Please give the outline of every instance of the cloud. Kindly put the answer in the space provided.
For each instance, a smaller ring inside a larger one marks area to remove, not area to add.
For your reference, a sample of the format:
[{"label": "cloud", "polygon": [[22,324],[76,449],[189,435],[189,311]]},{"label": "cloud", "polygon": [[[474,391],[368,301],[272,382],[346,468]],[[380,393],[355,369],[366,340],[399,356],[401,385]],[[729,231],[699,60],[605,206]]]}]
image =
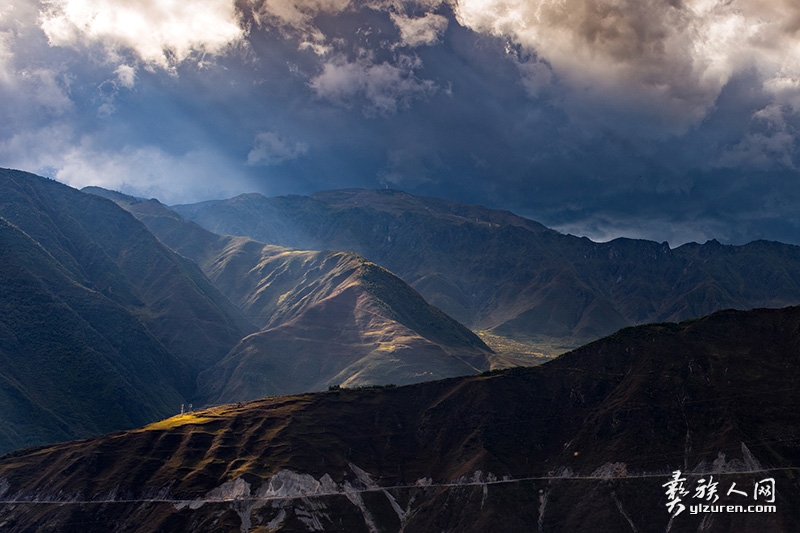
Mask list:
[{"label": "cloud", "polygon": [[124,65],[119,65],[115,71],[115,74],[117,74],[117,83],[121,86],[130,89],[134,87],[136,78],[136,69],[132,66],[122,64]]},{"label": "cloud", "polygon": [[[25,40],[29,27],[34,26],[37,19],[37,6],[35,1],[23,0],[6,0],[0,7],[0,85],[13,83],[16,76],[16,52],[17,48],[28,50],[33,47],[33,43]],[[38,65],[39,69],[43,65]]]},{"label": "cloud", "polygon": [[7,73],[7,77],[0,84],[0,98],[3,103],[0,107],[0,135],[18,132],[52,120],[58,121],[65,120],[75,109],[71,96],[71,77],[68,73],[51,68],[41,67],[37,68],[25,67],[19,70],[12,67]]},{"label": "cloud", "polygon": [[400,186],[409,192],[510,209],[550,225],[599,238],[627,235],[674,241],[711,238],[741,240],[760,237],[798,239],[800,203],[797,182],[800,159],[800,5],[794,0],[201,0],[184,3],[150,0],[9,0],[0,7],[0,163],[56,177],[78,186],[95,184],[177,203],[249,192],[304,194],[326,188]]},{"label": "cloud", "polygon": [[409,55],[399,55],[396,65],[388,62],[374,63],[369,56],[349,62],[342,57],[338,57],[324,64],[321,72],[310,80],[309,85],[319,97],[343,105],[349,106],[362,98],[365,102],[363,109],[367,115],[389,115],[394,113],[401,107],[407,107],[412,99],[423,98],[432,94],[438,89],[432,80],[422,80],[416,77],[415,70],[422,68],[422,62],[418,57]]},{"label": "cloud", "polygon": [[439,41],[440,37],[447,27],[449,21],[444,16],[429,12],[419,17],[410,17],[403,14],[390,13],[390,17],[400,32],[400,45],[404,46],[413,47],[424,45],[432,45]]},{"label": "cloud", "polygon": [[255,137],[253,149],[248,153],[247,160],[248,165],[261,165],[265,166],[276,165],[300,157],[308,151],[308,145],[302,142],[292,143],[285,140],[273,132],[262,132]]},{"label": "cloud", "polygon": [[30,31],[35,27],[38,7],[35,2],[11,0],[0,7],[0,102],[0,132],[10,127],[18,129],[30,123],[35,123],[45,118],[58,118],[74,108],[70,96],[71,83],[74,79],[63,64],[55,64],[38,56],[43,47],[39,33]]},{"label": "cloud", "polygon": [[166,203],[189,202],[230,197],[251,190],[252,186],[244,176],[238,175],[230,161],[210,150],[192,151],[181,154],[170,154],[155,146],[128,147],[117,151],[105,151],[94,145],[92,139],[84,138],[81,143],[65,153],[58,163],[53,177],[73,187],[98,186],[146,198],[154,197]]},{"label": "cloud", "polygon": [[258,27],[265,28],[270,26],[277,27],[287,35],[300,39],[300,48],[310,48],[319,55],[323,55],[329,52],[330,48],[325,35],[314,23],[315,17],[322,13],[333,16],[344,12],[352,7],[352,0],[251,0],[249,6],[251,16]]},{"label": "cloud", "polygon": [[448,26],[448,18],[434,12],[443,4],[443,0],[425,0],[411,1],[389,0],[276,0],[266,1],[254,0],[249,3],[250,15],[257,26],[262,28],[273,27],[279,28],[286,36],[298,39],[300,48],[309,49],[321,57],[336,51],[337,47],[330,35],[326,34],[320,26],[318,19],[321,15],[328,17],[336,17],[346,13],[366,10],[388,14],[400,34],[398,41],[391,44],[396,47],[400,46],[415,47],[435,44]]},{"label": "cloud", "polygon": [[37,69],[33,70],[23,70],[17,74],[28,88],[30,92],[28,96],[30,103],[50,113],[57,115],[64,113],[72,107],[72,103],[69,97],[68,90],[69,82],[67,77],[56,71],[49,69]]},{"label": "cloud", "polygon": [[13,55],[12,48],[13,36],[12,32],[8,31],[0,31],[0,83],[7,83],[12,79],[13,65],[12,66]]},{"label": "cloud", "polygon": [[772,104],[753,114],[753,119],[762,131],[752,131],[748,133],[733,147],[724,151],[716,162],[716,166],[723,168],[738,168],[744,166],[766,170],[785,168],[794,169],[795,165],[793,159],[798,150],[797,131],[787,120],[785,115],[786,111],[780,105]]},{"label": "cloud", "polygon": [[99,84],[97,91],[98,95],[97,98],[100,103],[98,110],[98,116],[105,118],[113,114],[116,110],[116,102],[121,89],[134,89],[136,78],[136,68],[129,65],[122,64],[118,66],[114,73],[116,78],[108,79]]},{"label": "cloud", "polygon": [[162,0],[142,0],[135,2],[124,0],[48,0],[41,14],[41,28],[47,36],[51,45],[76,48],[97,43],[104,47],[112,61],[117,62],[119,54],[130,49],[145,63],[167,69],[197,54],[220,55],[244,38],[244,31],[240,26],[236,10],[231,0],[196,0],[189,2]]},{"label": "cloud", "polygon": [[276,1],[268,1],[252,2],[254,15],[258,17],[258,21],[261,25],[271,23],[294,28],[299,30],[309,28],[314,18],[321,13],[332,15],[341,13],[352,6],[351,0],[278,0]]},{"label": "cloud", "polygon": [[459,23],[476,31],[508,39],[533,52],[538,60],[545,60],[557,77],[572,93],[565,95],[563,105],[577,117],[610,122],[618,112],[642,121],[638,133],[648,129],[678,134],[699,123],[712,107],[721,90],[736,73],[755,66],[767,81],[780,72],[794,80],[800,75],[800,34],[796,31],[800,13],[800,4],[791,1],[735,0],[724,2],[704,0],[456,0],[454,10]]},{"label": "cloud", "polygon": [[104,146],[102,137],[82,134],[66,123],[62,122],[37,129],[28,129],[0,141],[0,160],[3,166],[22,169],[50,177],[77,188],[93,185],[147,198],[155,197],[166,203],[190,202],[231,197],[254,189],[252,182],[226,157],[208,148],[174,154],[152,145],[133,146],[129,145],[119,149]]},{"label": "cloud", "polygon": [[59,121],[39,128],[29,127],[16,132],[0,140],[0,161],[6,166],[31,171],[52,177],[61,162],[63,154],[72,148],[75,137],[74,129],[67,122]]}]

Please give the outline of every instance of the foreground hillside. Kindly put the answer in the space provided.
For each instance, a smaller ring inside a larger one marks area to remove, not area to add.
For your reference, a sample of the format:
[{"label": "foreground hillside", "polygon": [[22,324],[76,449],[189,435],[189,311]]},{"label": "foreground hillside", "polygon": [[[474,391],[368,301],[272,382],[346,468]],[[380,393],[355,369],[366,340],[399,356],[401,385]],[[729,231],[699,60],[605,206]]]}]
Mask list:
[{"label": "foreground hillside", "polygon": [[173,207],[182,215],[216,233],[248,236],[262,242],[307,249],[336,249],[353,251],[399,275],[419,292],[427,301],[474,330],[489,330],[496,335],[528,342],[558,353],[633,324],[691,319],[725,308],[779,307],[800,304],[800,247],[762,241],[740,246],[723,246],[713,240],[702,245],[692,243],[673,249],[665,243],[626,239],[603,243],[561,234],[512,213],[387,190],[343,190],[317,193],[309,197],[295,196],[268,198],[254,193],[230,199]]},{"label": "foreground hillside", "polygon": [[[622,531],[796,531],[800,510],[794,503],[800,495],[796,474],[800,456],[800,308],[724,312],[694,321],[629,328],[542,365],[382,390],[344,390],[264,400],[191,413],[135,430],[99,438],[18,452],[0,459],[0,522],[7,531],[57,530],[62,531],[531,531],[617,532]],[[772,513],[692,512],[689,505],[710,503],[696,488],[714,482],[719,505],[767,504],[752,495],[755,487],[773,478],[777,495]],[[665,486],[677,470],[687,480],[682,513],[671,517]]]}]

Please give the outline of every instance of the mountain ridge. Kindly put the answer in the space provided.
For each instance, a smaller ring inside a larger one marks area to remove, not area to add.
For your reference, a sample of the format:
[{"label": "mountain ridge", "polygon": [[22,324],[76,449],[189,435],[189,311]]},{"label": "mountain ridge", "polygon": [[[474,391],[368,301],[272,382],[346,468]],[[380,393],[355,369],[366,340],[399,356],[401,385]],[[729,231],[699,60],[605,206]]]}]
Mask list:
[{"label": "mountain ridge", "polygon": [[193,383],[183,375],[189,373],[183,362],[166,350],[134,316],[102,295],[72,280],[69,271],[26,234],[0,217],[0,244],[3,260],[0,272],[1,299],[0,339],[2,426],[0,433],[0,449],[9,450],[19,446],[106,432],[125,427],[133,427],[174,412],[176,407],[192,393]]},{"label": "mountain ridge", "polygon": [[263,242],[290,247],[351,250],[395,273],[422,294],[427,301],[474,330],[482,330],[541,346],[553,354],[611,333],[622,327],[650,322],[675,321],[702,316],[723,308],[781,307],[800,303],[800,247],[761,240],[741,246],[724,246],[715,241],[671,248],[665,243],[622,238],[603,243],[560,233],[511,213],[389,190],[347,190],[322,192],[307,196],[266,197],[255,193],[230,199],[172,207],[180,214],[216,233],[249,236]]},{"label": "mountain ridge", "polygon": [[[16,532],[41,524],[67,524],[79,517],[101,529],[111,524],[127,524],[125,531],[248,529],[306,531],[313,527],[336,531],[518,531],[537,523],[542,531],[615,532],[633,529],[640,531],[794,531],[800,512],[792,502],[800,493],[794,474],[800,456],[799,413],[793,408],[800,399],[800,308],[723,311],[695,320],[630,327],[541,365],[387,389],[347,390],[261,400],[178,416],[131,432],[19,452],[0,458],[0,497],[15,504],[0,506],[0,519]],[[771,477],[777,485],[776,513],[689,512],[688,505],[703,502],[690,494],[683,497],[687,512],[671,517],[664,486],[680,470],[692,490],[702,479],[718,481],[721,505],[753,503],[752,494],[740,500],[728,487],[751,491],[754,484]],[[55,507],[24,503],[29,499],[65,502]],[[148,460],[133,463],[132,450]],[[159,494],[139,502],[140,494]]]}]

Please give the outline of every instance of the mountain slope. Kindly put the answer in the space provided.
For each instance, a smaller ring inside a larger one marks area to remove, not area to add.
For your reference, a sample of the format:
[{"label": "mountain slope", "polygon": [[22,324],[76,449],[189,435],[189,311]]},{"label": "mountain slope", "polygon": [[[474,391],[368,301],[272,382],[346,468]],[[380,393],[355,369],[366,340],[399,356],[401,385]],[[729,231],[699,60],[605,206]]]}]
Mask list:
[{"label": "mountain slope", "polygon": [[760,241],[741,246],[723,246],[715,241],[670,249],[667,244],[621,238],[604,244],[559,233],[511,213],[386,190],[344,190],[317,193],[309,197],[293,196],[268,198],[253,193],[226,200],[173,207],[178,213],[216,233],[248,236],[266,243],[311,249],[337,249],[353,251],[397,274],[415,288],[427,301],[474,330],[483,330],[562,351],[629,325],[699,317],[723,308],[778,307],[800,303],[800,247]]},{"label": "mountain slope", "polygon": [[194,391],[187,367],[159,343],[130,313],[101,294],[76,283],[59,263],[22,231],[0,218],[0,367],[0,450],[6,451],[23,446],[68,439],[138,426],[172,413]]},{"label": "mountain slope", "polygon": [[98,189],[86,190],[112,198],[144,222],[166,245],[196,261],[216,287],[230,298],[262,330],[244,339],[223,361],[201,375],[202,399],[213,403],[324,389],[333,385],[357,386],[388,383],[402,384],[467,374],[511,364],[495,354],[469,330],[425,302],[421,296],[394,275],[352,253],[323,251],[305,251],[261,244],[247,238],[217,236],[184,219],[154,200],[145,201]]},{"label": "mountain slope", "polygon": [[133,427],[172,414],[196,394],[196,374],[219,360],[252,328],[237,309],[218,292],[195,265],[162,246],[143,225],[113,203],[28,173],[0,169],[0,400],[0,451]]},{"label": "mountain slope", "polygon": [[272,308],[263,331],[247,337],[221,362],[201,375],[201,381],[211,403],[325,389],[333,385],[404,384],[452,376],[473,374],[490,368],[493,354],[473,333],[428,304],[411,288],[387,271],[350,253],[310,252],[283,250],[275,255],[274,247],[267,247],[268,254],[258,266],[263,285],[253,296],[262,316]]},{"label": "mountain slope", "polygon": [[0,169],[0,215],[26,233],[50,253],[80,283],[100,292],[113,301],[135,312],[139,318],[167,348],[195,370],[220,360],[243,335],[252,331],[252,327],[232,304],[213,287],[197,267],[164,247],[142,224],[112,202],[28,173]]},{"label": "mountain slope", "polygon": [[[628,328],[543,365],[382,390],[339,391],[226,406],[173,418],[135,431],[9,455],[0,460],[0,520],[9,531],[29,531],[44,524],[70,532],[78,522],[84,531],[249,531],[521,531],[526,530],[591,532],[648,531],[795,531],[800,512],[794,502],[800,495],[795,473],[800,460],[800,413],[794,408],[800,400],[800,307],[779,310],[725,311],[695,321]],[[689,506],[711,502],[695,495],[699,484],[717,482],[718,505],[767,504],[753,496],[754,486],[773,478],[777,495],[774,513],[692,512]],[[682,514],[671,516],[665,486],[678,470],[686,480]],[[26,500],[61,502],[47,505]]]}]

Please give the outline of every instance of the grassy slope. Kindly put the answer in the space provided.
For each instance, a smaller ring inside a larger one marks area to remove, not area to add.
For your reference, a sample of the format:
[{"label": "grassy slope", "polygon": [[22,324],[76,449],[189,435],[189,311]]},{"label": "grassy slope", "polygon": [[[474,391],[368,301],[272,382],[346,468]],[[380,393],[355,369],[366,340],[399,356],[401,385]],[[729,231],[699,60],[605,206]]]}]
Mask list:
[{"label": "grassy slope", "polygon": [[171,354],[126,310],[101,294],[76,283],[58,262],[24,233],[0,218],[0,322],[0,450],[6,451],[22,446],[62,440],[136,426],[171,413],[192,392],[193,386],[187,368]]},{"label": "grassy slope", "polygon": [[28,173],[0,169],[0,215],[24,231],[60,263],[78,283],[102,293],[109,299],[135,313],[155,336],[170,350],[196,371],[220,359],[248,330],[248,324],[238,316],[238,311],[208,281],[197,267],[164,247],[142,224],[112,202]]}]

